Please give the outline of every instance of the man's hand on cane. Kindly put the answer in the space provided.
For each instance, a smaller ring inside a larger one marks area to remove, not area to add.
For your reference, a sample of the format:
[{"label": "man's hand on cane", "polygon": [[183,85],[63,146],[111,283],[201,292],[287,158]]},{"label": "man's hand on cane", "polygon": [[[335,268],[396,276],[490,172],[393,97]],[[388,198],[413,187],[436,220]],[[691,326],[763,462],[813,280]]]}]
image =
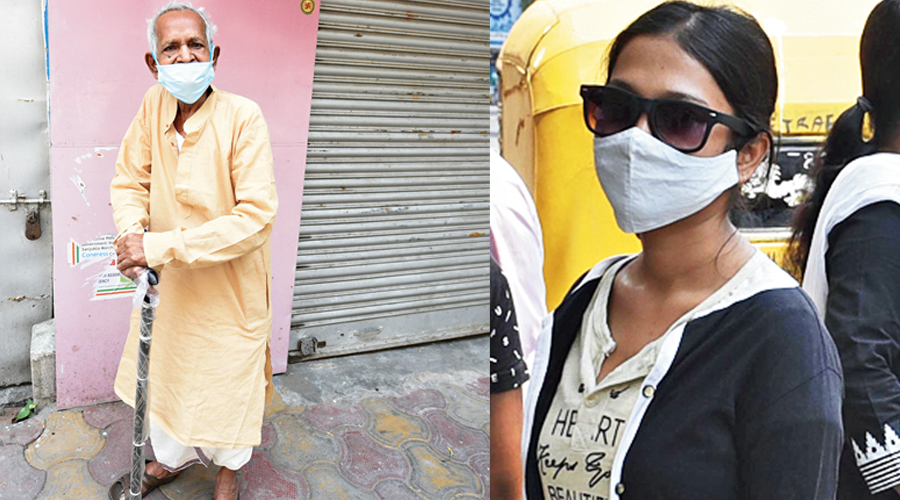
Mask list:
[{"label": "man's hand on cane", "polygon": [[137,280],[137,268],[147,268],[148,266],[144,253],[143,244],[143,233],[130,233],[119,238],[116,249],[117,257],[117,269],[124,275],[132,280]]}]

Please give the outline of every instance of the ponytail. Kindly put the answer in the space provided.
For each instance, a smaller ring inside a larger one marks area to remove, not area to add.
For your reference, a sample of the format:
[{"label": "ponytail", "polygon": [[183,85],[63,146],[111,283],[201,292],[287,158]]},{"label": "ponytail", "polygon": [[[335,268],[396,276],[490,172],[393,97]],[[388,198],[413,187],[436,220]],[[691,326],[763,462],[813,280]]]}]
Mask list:
[{"label": "ponytail", "polygon": [[824,147],[819,153],[811,170],[811,176],[814,188],[808,197],[796,211],[793,222],[793,232],[788,249],[788,263],[801,276],[806,265],[816,223],[828,191],[843,168],[854,159],[876,152],[875,140],[868,141],[864,139],[864,127],[866,115],[874,111],[870,102],[864,97],[860,97],[855,105],[843,112],[833,126],[826,140]]},{"label": "ponytail", "polygon": [[[830,131],[823,149],[818,156],[811,172],[814,188],[807,199],[797,210],[793,224],[793,232],[788,253],[788,262],[800,276],[806,265],[815,226],[828,191],[844,166],[853,160],[880,150],[892,148],[900,130],[900,88],[897,83],[900,79],[900,32],[897,28],[900,23],[900,0],[882,0],[870,13],[860,39],[860,61],[863,95],[854,106],[842,113]],[[875,130],[870,140],[865,140],[863,128],[867,115]]]}]

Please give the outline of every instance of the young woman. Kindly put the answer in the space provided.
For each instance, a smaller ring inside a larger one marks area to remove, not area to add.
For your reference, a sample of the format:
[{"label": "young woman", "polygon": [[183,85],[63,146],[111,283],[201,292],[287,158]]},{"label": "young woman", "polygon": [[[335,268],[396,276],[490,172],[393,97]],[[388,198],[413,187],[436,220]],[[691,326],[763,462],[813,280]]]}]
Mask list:
[{"label": "young woman", "polygon": [[[900,478],[900,357],[900,153],[900,0],[886,0],[877,5],[870,15],[861,38],[860,54],[863,92],[856,105],[844,112],[831,130],[814,175],[815,188],[797,214],[792,250],[793,262],[804,271],[803,286],[818,307],[839,351],[845,377],[844,424],[847,438],[841,462],[838,499],[899,498]],[[869,138],[863,125],[867,114],[874,127],[874,136]]]},{"label": "young woman", "polygon": [[836,350],[810,302],[792,278],[747,242],[729,221],[728,209],[738,190],[770,152],[769,122],[777,96],[777,76],[770,42],[753,17],[734,10],[671,1],[642,15],[615,39],[609,53],[606,86],[583,85],[586,126],[593,132],[597,174],[622,229],[639,235],[644,250],[638,255],[614,257],[600,262],[577,283],[554,314],[538,348],[526,416],[525,488],[528,499],[760,499],[830,499],[834,496],[841,443],[841,374]]}]

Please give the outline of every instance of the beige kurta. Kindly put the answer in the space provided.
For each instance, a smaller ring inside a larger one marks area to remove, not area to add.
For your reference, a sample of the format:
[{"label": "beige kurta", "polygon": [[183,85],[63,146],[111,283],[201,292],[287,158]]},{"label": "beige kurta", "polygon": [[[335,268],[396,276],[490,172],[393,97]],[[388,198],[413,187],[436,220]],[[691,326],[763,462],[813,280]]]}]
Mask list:
[{"label": "beige kurta", "polygon": [[[153,329],[150,369],[150,420],[187,447],[245,448],[260,444],[264,407],[272,391],[268,345],[271,327],[269,238],[277,207],[269,133],[258,105],[247,99],[215,89],[199,110],[184,125],[186,136],[180,154],[177,149],[174,122],[178,101],[159,84],[149,90],[121,145],[111,190],[114,217],[120,235],[150,227],[143,240],[148,265],[160,272],[160,303]],[[137,311],[131,317],[131,326],[115,382],[116,395],[132,406],[134,401],[139,315]]]}]

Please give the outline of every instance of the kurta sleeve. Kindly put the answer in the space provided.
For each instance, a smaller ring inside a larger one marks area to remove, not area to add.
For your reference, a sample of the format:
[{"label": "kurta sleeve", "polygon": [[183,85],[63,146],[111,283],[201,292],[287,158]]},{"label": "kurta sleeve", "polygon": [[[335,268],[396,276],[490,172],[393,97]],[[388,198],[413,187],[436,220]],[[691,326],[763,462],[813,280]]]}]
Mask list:
[{"label": "kurta sleeve", "polygon": [[216,218],[194,228],[176,228],[170,231],[147,233],[144,238],[144,249],[149,267],[173,266],[198,268],[217,264],[239,257],[255,250],[266,242],[271,232],[277,208],[277,199],[268,129],[258,109],[243,127],[235,141],[231,170],[231,177],[236,204],[230,213]]},{"label": "kurta sleeve", "polygon": [[141,233],[149,223],[150,183],[151,167],[150,137],[146,121],[146,96],[144,103],[129,127],[120,147],[116,163],[116,172],[110,187],[111,200],[114,219],[118,232],[117,239],[127,233]]},{"label": "kurta sleeve", "polygon": [[829,287],[825,322],[839,350],[844,373],[845,385],[844,418],[847,436],[861,475],[872,494],[890,489],[900,484],[900,379],[900,258],[900,205],[892,202],[882,202],[862,208],[834,228],[829,235],[829,249],[825,256]]}]

